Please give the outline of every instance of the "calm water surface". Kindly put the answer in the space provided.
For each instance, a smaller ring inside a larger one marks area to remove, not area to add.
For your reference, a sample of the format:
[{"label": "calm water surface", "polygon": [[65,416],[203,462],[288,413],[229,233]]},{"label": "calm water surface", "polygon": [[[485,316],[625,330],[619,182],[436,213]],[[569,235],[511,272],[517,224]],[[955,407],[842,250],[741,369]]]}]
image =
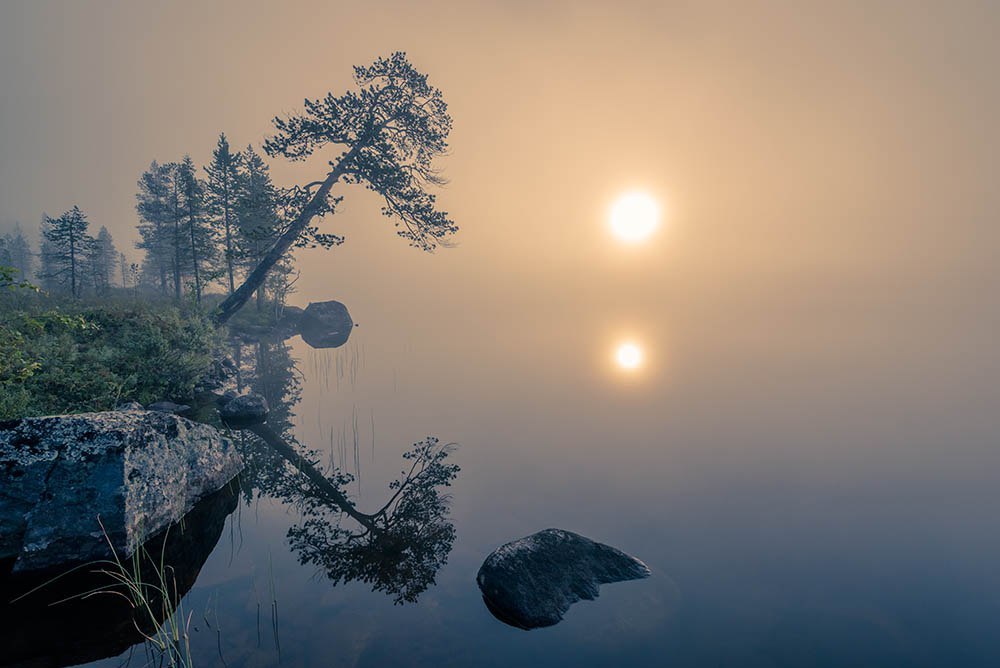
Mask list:
[{"label": "calm water surface", "polygon": [[[611,317],[596,303],[592,314],[575,320],[540,311],[512,320],[499,316],[481,332],[458,316],[392,322],[392,315],[368,314],[344,348],[316,351],[299,340],[240,351],[246,368],[265,364],[273,392],[288,396],[280,412],[294,437],[357,478],[348,486],[362,511],[380,507],[410,445],[430,434],[458,445],[452,458],[462,469],[450,492],[457,538],[446,563],[416,604],[393,605],[392,597],[355,582],[334,586],[316,567],[301,565],[285,534],[302,518],[299,508],[265,493],[239,505],[184,604],[192,618],[196,665],[287,666],[887,666],[996,665],[1000,649],[991,628],[1000,610],[1000,535],[995,530],[996,456],[990,447],[989,399],[953,383],[903,350],[871,344],[871,332],[803,318],[733,318],[729,323],[689,309],[668,323],[663,312],[646,323]],[[605,585],[598,601],[576,603],[558,626],[526,632],[499,623],[484,607],[474,578],[483,557],[500,544],[547,527],[566,527],[641,557],[654,572],[649,580]],[[626,338],[643,346],[644,365],[629,373],[614,366],[615,345]],[[92,665],[117,666],[127,655]]]}]

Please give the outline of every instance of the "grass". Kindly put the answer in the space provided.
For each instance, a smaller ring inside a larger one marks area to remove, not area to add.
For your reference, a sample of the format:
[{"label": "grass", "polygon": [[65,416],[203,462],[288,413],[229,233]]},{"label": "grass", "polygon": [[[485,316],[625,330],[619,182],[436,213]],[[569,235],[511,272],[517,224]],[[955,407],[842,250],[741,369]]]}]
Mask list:
[{"label": "grass", "polygon": [[191,306],[121,300],[89,304],[63,301],[39,295],[30,299],[0,301],[0,419],[108,410],[127,400],[145,404],[162,399],[181,400],[191,396],[197,380],[211,364],[212,350],[218,345],[219,334],[203,311]]},{"label": "grass", "polygon": [[[152,625],[153,631],[147,632],[139,621],[134,619],[136,629],[145,638],[146,646],[158,661],[158,665],[166,665],[172,668],[193,668],[190,644],[191,612],[185,613],[172,567],[165,564],[162,551],[158,561],[154,562],[144,547],[138,548],[129,561],[128,567],[121,561],[110,540],[108,540],[114,559],[103,563],[108,567],[100,571],[117,583],[123,591],[103,590],[96,593],[110,593],[122,596],[128,601],[141,617]],[[153,582],[148,582],[143,571],[143,558],[153,564]]]},{"label": "grass", "polygon": [[168,666],[172,668],[194,668],[190,646],[191,612],[185,612],[173,568],[164,562],[166,539],[158,559],[154,558],[144,546],[138,548],[128,560],[120,558],[101,522],[101,529],[112,553],[111,559],[93,561],[73,568],[22,594],[11,602],[17,602],[62,579],[83,571],[106,578],[106,583],[86,591],[72,594],[48,604],[53,606],[76,600],[84,600],[97,596],[113,596],[123,599],[132,611],[132,623],[137,633],[143,638],[148,660],[147,665]]}]

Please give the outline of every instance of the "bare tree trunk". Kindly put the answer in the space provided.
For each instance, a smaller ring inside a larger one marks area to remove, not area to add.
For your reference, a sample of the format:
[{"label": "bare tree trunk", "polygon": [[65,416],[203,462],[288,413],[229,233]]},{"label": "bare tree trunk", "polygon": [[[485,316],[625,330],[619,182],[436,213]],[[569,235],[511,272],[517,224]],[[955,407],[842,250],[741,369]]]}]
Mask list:
[{"label": "bare tree trunk", "polygon": [[264,282],[269,271],[291,247],[312,219],[317,215],[331,190],[346,170],[348,165],[362,145],[358,144],[345,155],[333,170],[329,172],[317,191],[288,229],[284,232],[245,280],[241,286],[221,303],[214,317],[217,324],[222,324],[229,320],[250,298]]}]

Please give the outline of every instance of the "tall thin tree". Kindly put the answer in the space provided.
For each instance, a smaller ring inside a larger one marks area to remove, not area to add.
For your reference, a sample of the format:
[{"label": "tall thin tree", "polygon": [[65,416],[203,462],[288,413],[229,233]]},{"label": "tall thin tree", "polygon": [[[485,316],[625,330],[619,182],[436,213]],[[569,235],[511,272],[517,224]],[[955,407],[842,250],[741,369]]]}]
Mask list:
[{"label": "tall thin tree", "polygon": [[221,234],[225,244],[224,259],[229,295],[235,291],[236,246],[235,242],[236,228],[236,205],[239,175],[240,155],[232,152],[226,135],[222,133],[213,152],[211,163],[204,168],[206,175],[206,208],[216,228]]},{"label": "tall thin tree", "polygon": [[173,220],[171,204],[172,182],[171,167],[153,161],[150,166],[141,176],[138,182],[137,203],[136,207],[140,222],[138,229],[141,240],[135,245],[146,252],[147,264],[157,278],[160,292],[166,296],[168,288],[168,273],[173,264],[172,251],[173,246],[169,232]]},{"label": "tall thin tree", "polygon": [[176,172],[176,179],[180,189],[182,203],[181,207],[189,243],[188,250],[193,275],[196,302],[200,303],[202,295],[202,272],[205,264],[211,261],[214,251],[211,230],[204,219],[204,187],[197,175],[196,169],[190,156],[185,155]]}]

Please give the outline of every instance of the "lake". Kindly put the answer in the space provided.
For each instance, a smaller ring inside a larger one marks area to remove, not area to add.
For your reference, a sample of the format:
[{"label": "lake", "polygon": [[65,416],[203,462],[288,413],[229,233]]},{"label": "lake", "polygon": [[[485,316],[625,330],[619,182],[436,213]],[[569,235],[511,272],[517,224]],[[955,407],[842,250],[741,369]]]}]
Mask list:
[{"label": "lake", "polygon": [[[432,583],[412,603],[394,604],[394,595],[355,581],[334,585],[315,564],[302,565],[287,533],[302,520],[302,493],[264,471],[250,483],[182,605],[190,615],[194,665],[261,666],[564,666],[784,666],[991,665],[1000,653],[989,627],[998,606],[1000,541],[992,527],[995,469],[978,465],[996,458],[985,446],[989,422],[980,397],[955,394],[955,404],[942,406],[933,379],[905,375],[911,360],[860,344],[858,327],[826,327],[797,316],[774,322],[748,317],[723,325],[705,312],[680,309],[669,330],[661,313],[644,323],[612,318],[598,308],[576,319],[543,316],[504,321],[475,337],[462,336],[462,315],[379,327],[361,321],[346,345],[333,351],[312,349],[299,339],[239,348],[243,384],[271,396],[273,425],[356,478],[346,487],[361,510],[374,511],[391,495],[386,486],[404,469],[403,452],[428,435],[456,445],[448,460],[462,468],[449,491],[455,539]],[[597,601],[575,603],[559,625],[527,632],[499,623],[484,606],[474,578],[483,559],[500,544],[550,526],[575,531],[640,557],[652,570],[652,578],[603,586]],[[642,347],[640,368],[626,371],[615,363],[616,345],[626,339]],[[91,665],[117,666],[129,652]],[[132,665],[145,661],[140,647]]]}]

